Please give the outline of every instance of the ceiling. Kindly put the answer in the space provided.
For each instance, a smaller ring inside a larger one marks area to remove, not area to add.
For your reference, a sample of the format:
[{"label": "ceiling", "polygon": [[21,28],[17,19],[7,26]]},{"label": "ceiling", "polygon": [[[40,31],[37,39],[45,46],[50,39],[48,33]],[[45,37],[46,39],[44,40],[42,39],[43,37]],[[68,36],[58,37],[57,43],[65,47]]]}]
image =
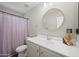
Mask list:
[{"label": "ceiling", "polygon": [[38,2],[1,2],[0,5],[4,6],[15,11],[22,13],[22,14],[27,12],[29,10],[36,6],[36,5],[40,3]]}]

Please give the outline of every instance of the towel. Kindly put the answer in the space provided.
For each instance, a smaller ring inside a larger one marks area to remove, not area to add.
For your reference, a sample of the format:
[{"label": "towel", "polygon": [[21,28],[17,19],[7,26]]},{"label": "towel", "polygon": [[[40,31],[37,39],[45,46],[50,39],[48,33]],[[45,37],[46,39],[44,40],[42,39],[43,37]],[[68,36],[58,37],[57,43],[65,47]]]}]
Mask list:
[{"label": "towel", "polygon": [[63,40],[64,40],[64,43],[70,46],[73,45],[73,39],[72,41],[73,37],[72,39],[72,33],[66,33]]}]

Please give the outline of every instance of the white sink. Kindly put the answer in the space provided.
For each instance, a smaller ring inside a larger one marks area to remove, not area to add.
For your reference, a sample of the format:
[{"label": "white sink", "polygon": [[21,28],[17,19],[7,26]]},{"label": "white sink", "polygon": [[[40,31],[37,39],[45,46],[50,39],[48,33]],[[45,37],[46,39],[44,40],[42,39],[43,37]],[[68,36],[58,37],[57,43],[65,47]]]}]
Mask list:
[{"label": "white sink", "polygon": [[63,38],[59,37],[49,37],[48,40],[52,43],[57,44],[58,42],[62,43]]},{"label": "white sink", "polygon": [[58,37],[49,36],[48,39],[49,40],[53,40],[51,39],[58,40],[59,41],[63,39],[64,38]]}]

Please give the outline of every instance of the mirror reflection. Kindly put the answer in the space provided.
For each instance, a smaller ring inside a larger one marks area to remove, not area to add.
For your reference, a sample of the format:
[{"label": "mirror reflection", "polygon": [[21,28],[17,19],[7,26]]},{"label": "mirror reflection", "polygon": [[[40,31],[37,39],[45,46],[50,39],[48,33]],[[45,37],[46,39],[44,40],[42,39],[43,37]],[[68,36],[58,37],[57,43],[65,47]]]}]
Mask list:
[{"label": "mirror reflection", "polygon": [[54,31],[61,27],[63,23],[64,20],[64,16],[62,11],[61,10],[56,8],[53,8],[49,10],[44,14],[42,21],[43,25],[44,28],[50,31]]}]

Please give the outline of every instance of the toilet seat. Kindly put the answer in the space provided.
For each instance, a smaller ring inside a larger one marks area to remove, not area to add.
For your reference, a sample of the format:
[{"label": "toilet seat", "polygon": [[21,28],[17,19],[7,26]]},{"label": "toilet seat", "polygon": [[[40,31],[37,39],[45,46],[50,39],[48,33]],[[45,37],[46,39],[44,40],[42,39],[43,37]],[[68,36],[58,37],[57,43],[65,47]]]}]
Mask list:
[{"label": "toilet seat", "polygon": [[22,45],[16,48],[16,52],[21,52],[26,50],[27,49],[27,45]]}]

